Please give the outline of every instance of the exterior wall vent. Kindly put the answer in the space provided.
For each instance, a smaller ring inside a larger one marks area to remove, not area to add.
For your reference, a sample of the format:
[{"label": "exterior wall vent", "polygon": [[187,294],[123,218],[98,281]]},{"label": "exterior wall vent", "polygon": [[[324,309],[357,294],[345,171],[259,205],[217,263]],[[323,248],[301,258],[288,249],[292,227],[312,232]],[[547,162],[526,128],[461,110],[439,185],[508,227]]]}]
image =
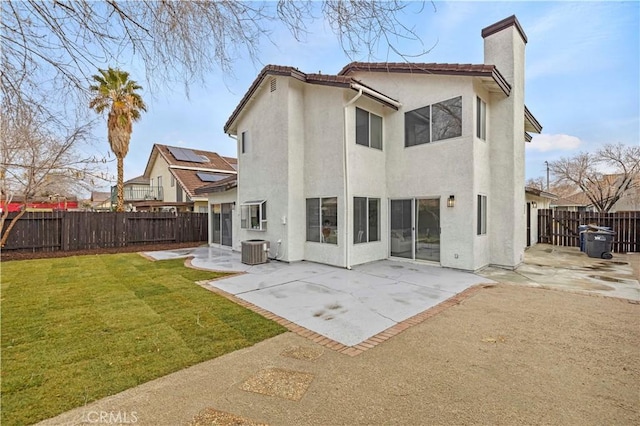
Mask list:
[{"label": "exterior wall vent", "polygon": [[273,77],[270,81],[270,91],[273,92],[275,91],[277,87],[276,84],[276,79],[274,78]]},{"label": "exterior wall vent", "polygon": [[268,255],[270,244],[270,242],[265,240],[247,240],[242,242],[241,251],[241,255],[242,263],[249,265],[254,265],[266,263],[268,260]]}]

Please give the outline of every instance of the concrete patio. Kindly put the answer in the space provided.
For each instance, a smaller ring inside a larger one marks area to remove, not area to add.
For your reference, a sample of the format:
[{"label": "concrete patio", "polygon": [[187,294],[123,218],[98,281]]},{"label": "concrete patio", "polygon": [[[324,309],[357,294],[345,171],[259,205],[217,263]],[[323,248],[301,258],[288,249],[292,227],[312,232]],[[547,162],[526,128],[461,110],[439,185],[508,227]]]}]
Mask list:
[{"label": "concrete patio", "polygon": [[640,254],[615,254],[612,260],[590,258],[576,248],[562,247],[539,244],[528,249],[525,254],[525,262],[515,270],[487,267],[475,274],[422,263],[393,260],[383,260],[356,266],[348,270],[311,262],[284,263],[276,261],[253,266],[242,264],[240,253],[224,249],[208,247],[143,253],[153,259],[190,258],[191,266],[201,269],[241,273],[204,284],[211,289],[219,290],[297,325],[348,347],[353,347],[435,306],[477,284],[499,282],[629,299],[640,300],[639,272],[640,268]]},{"label": "concrete patio", "polygon": [[288,264],[276,261],[250,267],[240,262],[240,253],[218,248],[200,247],[193,249],[143,253],[148,257],[159,260],[182,257],[192,257],[190,265],[202,269],[245,273],[210,282],[206,285],[223,291],[314,332],[347,346],[354,346],[452,297],[470,287],[482,283],[494,283],[491,279],[474,274],[431,265],[400,261],[384,260],[356,266],[350,270],[305,261]]}]

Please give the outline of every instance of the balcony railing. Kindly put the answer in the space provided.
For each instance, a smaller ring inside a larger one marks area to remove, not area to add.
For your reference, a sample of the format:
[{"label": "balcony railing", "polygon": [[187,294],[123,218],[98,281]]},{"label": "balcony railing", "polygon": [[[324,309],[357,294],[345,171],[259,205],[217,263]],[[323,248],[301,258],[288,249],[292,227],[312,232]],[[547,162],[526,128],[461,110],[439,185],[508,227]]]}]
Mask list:
[{"label": "balcony railing", "polygon": [[[157,200],[162,202],[163,198],[163,186],[139,186],[135,187],[124,187],[124,202],[143,201]],[[117,201],[117,187],[113,186],[111,189],[111,198],[114,205]]]}]

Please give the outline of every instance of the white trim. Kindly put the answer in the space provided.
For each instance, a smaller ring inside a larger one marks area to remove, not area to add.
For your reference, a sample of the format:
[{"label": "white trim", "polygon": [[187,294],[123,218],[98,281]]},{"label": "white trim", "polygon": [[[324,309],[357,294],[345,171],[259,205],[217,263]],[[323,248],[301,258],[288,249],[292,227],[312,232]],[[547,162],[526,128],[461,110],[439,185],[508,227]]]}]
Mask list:
[{"label": "white trim", "polygon": [[[400,108],[402,105],[401,103],[386,96],[380,93],[366,87],[356,83],[352,83],[351,86],[354,89],[368,94],[378,99],[395,106],[396,108]],[[358,96],[357,95],[356,100]]]},{"label": "white trim", "polygon": [[199,171],[214,173],[218,173],[237,174],[237,171],[233,170],[223,170],[210,168],[192,167],[187,166],[169,165],[169,168],[172,169],[184,170]]}]

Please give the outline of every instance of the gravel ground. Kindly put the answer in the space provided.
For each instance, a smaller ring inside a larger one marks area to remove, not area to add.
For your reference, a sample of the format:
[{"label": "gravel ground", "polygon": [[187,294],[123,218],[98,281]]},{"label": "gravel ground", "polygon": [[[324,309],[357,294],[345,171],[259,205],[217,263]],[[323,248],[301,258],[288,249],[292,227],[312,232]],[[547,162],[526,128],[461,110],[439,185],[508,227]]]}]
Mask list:
[{"label": "gravel ground", "polygon": [[[272,425],[354,425],[358,424],[411,425],[514,425],[519,424],[584,425],[623,425],[640,424],[640,304],[627,300],[511,285],[498,285],[482,290],[460,303],[357,356],[350,357],[319,346],[293,333],[286,333],[253,346],[175,373],[51,419],[47,424],[78,424],[91,412],[136,413],[138,425],[220,424],[266,423]],[[302,391],[299,399],[289,398],[286,386]],[[295,377],[305,379],[297,384]]]}]

